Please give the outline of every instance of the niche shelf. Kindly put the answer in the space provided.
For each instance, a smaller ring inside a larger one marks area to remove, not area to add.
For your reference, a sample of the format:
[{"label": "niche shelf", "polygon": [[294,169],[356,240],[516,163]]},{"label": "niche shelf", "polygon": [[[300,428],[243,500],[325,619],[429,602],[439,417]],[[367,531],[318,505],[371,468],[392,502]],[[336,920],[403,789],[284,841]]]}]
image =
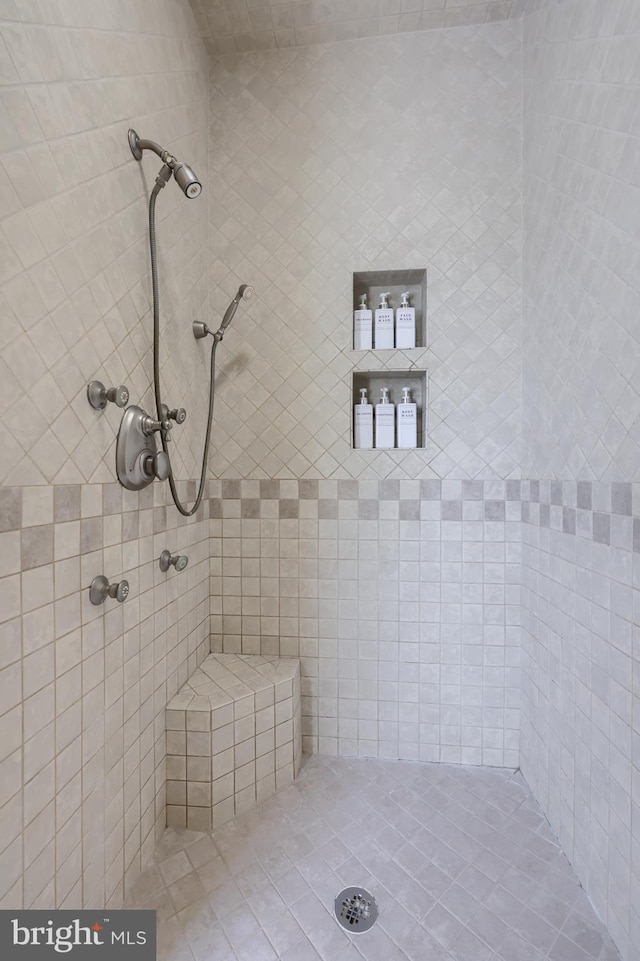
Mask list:
[{"label": "niche shelf", "polygon": [[[388,387],[390,400],[395,406],[402,401],[404,387],[409,387],[411,392],[411,401],[417,405],[417,449],[425,449],[427,442],[427,416],[428,382],[427,371],[415,368],[408,368],[404,370],[379,369],[374,371],[356,370],[352,371],[352,411],[360,399],[360,390],[366,387],[368,400],[375,406],[380,400],[382,387]],[[352,417],[351,430],[351,447],[361,453],[378,453],[380,449],[363,449],[354,447],[354,413]],[[397,449],[405,453],[411,448],[384,449],[387,454]]]},{"label": "niche shelf", "polygon": [[[353,311],[358,308],[362,294],[367,294],[367,304],[373,313],[373,319],[375,323],[375,309],[379,306],[380,294],[389,290],[389,306],[395,310],[400,305],[402,292],[409,291],[409,302],[415,309],[416,337],[416,348],[424,348],[427,344],[426,310],[427,298],[427,268],[399,270],[353,272]],[[394,348],[383,352],[388,353],[397,350],[406,350],[415,348]]]}]

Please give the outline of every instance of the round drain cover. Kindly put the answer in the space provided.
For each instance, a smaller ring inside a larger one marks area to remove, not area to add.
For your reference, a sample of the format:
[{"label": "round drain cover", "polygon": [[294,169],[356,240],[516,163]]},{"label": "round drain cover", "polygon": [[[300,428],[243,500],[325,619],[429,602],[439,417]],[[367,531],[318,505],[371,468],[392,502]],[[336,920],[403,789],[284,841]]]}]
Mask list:
[{"label": "round drain cover", "polygon": [[341,891],[335,900],[334,908],[336,919],[345,929],[353,933],[362,933],[370,929],[378,918],[378,908],[374,896],[361,887],[349,887]]}]

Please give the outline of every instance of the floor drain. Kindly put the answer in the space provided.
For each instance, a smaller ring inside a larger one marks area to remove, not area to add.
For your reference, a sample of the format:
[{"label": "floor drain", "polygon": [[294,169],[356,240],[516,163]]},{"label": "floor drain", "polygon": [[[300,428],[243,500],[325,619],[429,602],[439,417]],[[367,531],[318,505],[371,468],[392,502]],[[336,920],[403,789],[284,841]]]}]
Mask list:
[{"label": "floor drain", "polygon": [[378,908],[375,899],[371,894],[362,888],[356,887],[347,887],[336,897],[334,907],[335,915],[339,923],[347,930],[353,933],[361,933],[370,929],[378,918]]}]

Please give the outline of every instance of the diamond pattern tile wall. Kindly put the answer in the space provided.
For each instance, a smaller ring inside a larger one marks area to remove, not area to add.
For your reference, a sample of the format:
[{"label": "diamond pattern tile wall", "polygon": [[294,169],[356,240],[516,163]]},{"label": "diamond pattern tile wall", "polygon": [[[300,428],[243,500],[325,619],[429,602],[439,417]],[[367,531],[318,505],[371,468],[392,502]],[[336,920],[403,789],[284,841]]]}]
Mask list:
[{"label": "diamond pattern tile wall", "polygon": [[338,41],[447,27],[502,21],[519,17],[522,12],[522,0],[402,0],[329,0],[208,0],[189,0],[208,49],[213,54],[272,48],[281,48],[325,42]]},{"label": "diamond pattern tile wall", "polygon": [[[0,358],[0,397],[4,414],[0,428],[0,482],[14,485],[108,483],[114,480],[114,447],[121,416],[113,407],[97,415],[86,401],[86,383],[97,378],[108,384],[127,383],[133,401],[152,411],[150,282],[147,231],[147,197],[161,162],[146,156],[140,168],[132,158],[127,144],[127,127],[139,126],[141,135],[157,139],[186,158],[205,179],[207,160],[207,56],[186,0],[181,6],[167,0],[131,6],[122,17],[93,0],[84,4],[64,5],[43,25],[38,5],[9,3],[2,6],[3,79],[0,94],[2,117],[0,212],[0,308],[2,315],[2,354]],[[205,410],[200,402],[209,364],[204,347],[193,342],[189,321],[203,313],[208,299],[206,202],[188,203],[172,183],[158,201],[163,341],[163,391],[171,406],[186,406],[191,417],[187,427],[174,430],[174,470],[179,478],[196,477]],[[173,64],[166,91],[159,92],[158,64]]]},{"label": "diamond pattern tile wall", "polygon": [[[258,295],[250,310],[239,313],[221,353],[213,471],[221,477],[478,477],[493,479],[519,476],[520,379],[520,26],[513,23],[216,58],[211,69],[211,238],[214,311],[221,309],[238,280],[254,283]],[[363,369],[427,367],[430,375],[429,434],[427,451],[353,452],[350,446],[350,375],[355,363]],[[351,350],[351,275],[353,270],[422,267],[428,268],[428,347],[405,352],[357,354]]]},{"label": "diamond pattern tile wall", "polygon": [[538,1],[530,4],[525,47],[525,125],[524,178],[526,189],[525,325],[523,358],[524,434],[524,477],[631,481],[640,479],[640,307],[638,213],[640,198],[637,106],[639,93],[637,2],[548,4]]}]

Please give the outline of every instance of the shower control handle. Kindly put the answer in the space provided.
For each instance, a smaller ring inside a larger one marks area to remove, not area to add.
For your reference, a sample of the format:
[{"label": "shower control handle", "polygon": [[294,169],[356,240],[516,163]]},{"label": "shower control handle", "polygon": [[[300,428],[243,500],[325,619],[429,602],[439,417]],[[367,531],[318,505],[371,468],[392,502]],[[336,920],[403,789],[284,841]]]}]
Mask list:
[{"label": "shower control handle", "polygon": [[144,434],[148,436],[158,431],[162,431],[165,440],[169,441],[168,431],[172,429],[172,425],[166,417],[162,420],[155,420],[147,414],[142,420],[142,429]]},{"label": "shower control handle", "polygon": [[168,454],[161,450],[153,454],[148,454],[144,459],[144,464],[143,468],[146,475],[151,478],[155,477],[159,480],[164,481],[169,477],[170,469],[170,462]]},{"label": "shower control handle", "polygon": [[167,405],[162,404],[160,408],[160,413],[163,430],[171,429],[172,425],[169,421],[173,420],[178,424],[182,424],[186,420],[187,414],[186,409],[182,408],[174,409],[170,410]]},{"label": "shower control handle", "polygon": [[90,599],[91,603],[97,606],[103,604],[107,597],[115,598],[120,603],[124,602],[127,598],[129,593],[129,585],[128,581],[124,579],[119,582],[109,583],[108,579],[103,575],[98,575],[93,580],[90,587]]},{"label": "shower control handle", "polygon": [[107,388],[98,380],[90,382],[87,389],[87,394],[90,405],[97,410],[102,410],[106,407],[108,402],[113,402],[118,408],[124,408],[128,404],[129,398],[129,392],[127,387],[123,385]]}]

